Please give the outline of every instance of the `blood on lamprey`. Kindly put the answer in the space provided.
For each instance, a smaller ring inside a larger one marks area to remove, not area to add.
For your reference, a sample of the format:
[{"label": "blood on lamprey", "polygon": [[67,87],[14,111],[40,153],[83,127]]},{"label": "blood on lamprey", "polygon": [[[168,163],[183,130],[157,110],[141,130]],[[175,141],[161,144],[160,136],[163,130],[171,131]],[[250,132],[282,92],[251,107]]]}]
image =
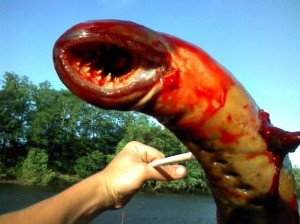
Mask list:
[{"label": "blood on lamprey", "polygon": [[250,224],[292,224],[299,223],[298,207],[294,179],[287,154],[295,150],[300,143],[300,132],[289,133],[271,125],[269,115],[258,107],[240,83],[226,70],[201,49],[176,37],[156,32],[143,26],[131,22],[111,20],[102,20],[78,24],[67,31],[57,40],[54,47],[53,56],[56,70],[64,84],[78,97],[98,107],[107,109],[136,110],[155,117],[178,137],[196,157],[204,170],[217,206],[217,220],[219,224],[233,224],[237,223]]},{"label": "blood on lamprey", "polygon": [[267,203],[267,208],[272,212],[276,211],[276,204],[278,203],[279,197],[278,188],[279,190],[280,169],[282,166],[283,161],[286,155],[291,152],[294,152],[298,146],[300,141],[300,132],[288,132],[276,127],[271,124],[270,118],[268,113],[262,110],[259,110],[259,116],[261,120],[261,126],[260,131],[267,144],[267,150],[271,152],[270,156],[272,161],[275,165],[274,170],[274,174],[272,184],[269,193]]}]

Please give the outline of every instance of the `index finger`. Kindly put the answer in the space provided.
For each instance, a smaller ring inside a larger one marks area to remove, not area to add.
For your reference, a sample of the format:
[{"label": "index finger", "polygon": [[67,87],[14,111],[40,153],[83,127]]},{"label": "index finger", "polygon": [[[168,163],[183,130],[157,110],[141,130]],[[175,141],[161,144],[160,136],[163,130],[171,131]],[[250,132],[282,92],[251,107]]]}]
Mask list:
[{"label": "index finger", "polygon": [[140,158],[142,162],[147,163],[151,162],[158,159],[164,158],[165,156],[163,153],[156,149],[152,147],[136,141],[135,141],[128,143],[126,146]]}]

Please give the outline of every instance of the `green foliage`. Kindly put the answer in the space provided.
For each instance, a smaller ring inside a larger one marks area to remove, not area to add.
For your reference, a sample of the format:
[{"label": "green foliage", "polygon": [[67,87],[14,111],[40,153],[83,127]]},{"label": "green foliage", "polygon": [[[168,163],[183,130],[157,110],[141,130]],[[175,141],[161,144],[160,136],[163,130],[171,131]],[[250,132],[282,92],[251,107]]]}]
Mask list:
[{"label": "green foliage", "polygon": [[20,178],[24,184],[32,185],[37,184],[42,185],[46,185],[50,183],[54,178],[55,177],[55,173],[50,169],[49,170],[47,164],[48,160],[48,156],[47,154],[44,150],[37,148],[30,148],[30,149],[26,158],[23,162],[22,165],[21,170],[21,174]]},{"label": "green foliage", "polygon": [[7,175],[6,168],[4,164],[1,159],[0,157],[0,180],[5,178]]},{"label": "green foliage", "polygon": [[[16,178],[27,184],[39,184],[44,185],[50,183],[61,185],[71,184],[104,168],[127,143],[134,140],[150,145],[160,150],[167,156],[185,152],[186,149],[171,132],[160,125],[153,119],[139,113],[127,112],[107,111],[96,108],[79,100],[67,90],[54,90],[49,82],[44,82],[37,85],[30,83],[27,77],[20,77],[12,73],[6,73],[1,81],[0,98],[0,107],[4,109],[0,110],[0,159],[0,178]],[[198,163],[194,162],[191,166],[188,162],[188,176],[183,180],[171,182],[150,181],[145,184],[145,189],[153,191],[185,191],[206,190],[207,186],[204,174]]]},{"label": "green foliage", "polygon": [[51,181],[51,185],[52,184],[56,186],[64,186],[62,187],[68,186],[80,181],[82,179],[75,175],[71,175],[56,173],[56,174],[55,178]]},{"label": "green foliage", "polygon": [[300,168],[294,167],[295,181],[296,188],[296,192],[299,198],[300,194]]},{"label": "green foliage", "polygon": [[[13,73],[5,73],[0,81],[0,163],[0,179],[18,179],[27,184],[38,184],[43,185],[51,183],[59,185],[66,185],[71,184],[104,168],[127,143],[134,140],[150,145],[158,149],[168,156],[185,152],[186,148],[172,133],[160,125],[153,119],[139,113],[127,112],[107,111],[96,108],[78,99],[67,90],[54,90],[49,82],[45,82],[35,85],[30,82],[27,77],[21,77]],[[203,171],[197,161],[191,161],[186,163],[188,173],[184,179],[172,182],[150,181],[145,184],[145,189],[152,191],[174,191],[197,192],[207,192],[209,188]],[[294,168],[297,194],[300,195],[300,168]]]},{"label": "green foliage", "polygon": [[181,153],[186,151],[186,147],[182,145],[178,139],[169,131],[145,115],[137,113],[132,113],[130,117],[127,118],[126,127],[124,134],[122,139],[117,146],[117,152],[119,152],[128,142],[133,141],[138,141],[151,146],[160,150],[167,156],[176,154]]},{"label": "green foliage", "polygon": [[[139,113],[110,111],[98,109],[79,100],[67,90],[54,90],[49,82],[45,82],[35,85],[30,82],[27,77],[20,77],[13,73],[5,73],[0,82],[0,128],[0,179],[17,179],[26,184],[34,184],[45,185],[50,183],[58,185],[69,185],[104,168],[127,143],[134,140],[150,145],[158,149],[168,156],[185,152],[186,148],[172,133],[160,125],[153,119]],[[170,182],[156,181],[148,181],[144,186],[146,190],[155,191],[184,192],[208,192],[209,188],[203,171],[197,161],[186,162],[187,176],[182,180]],[[300,195],[300,169],[295,167],[296,194]]]},{"label": "green foliage", "polygon": [[187,173],[186,181],[186,186],[185,191],[188,192],[192,191],[203,192],[208,192],[209,190],[208,183],[205,176],[203,169],[201,169],[200,164],[196,161],[190,161],[186,163]]},{"label": "green foliage", "polygon": [[84,156],[78,158],[75,162],[74,169],[76,174],[83,178],[89,176],[94,173],[103,169],[106,165],[106,159],[105,155],[102,152],[98,151],[93,151]]},{"label": "green foliage", "polygon": [[5,164],[15,162],[15,157],[19,155],[25,155],[24,146],[26,143],[26,135],[29,128],[29,121],[31,117],[32,107],[32,103],[31,96],[33,85],[29,83],[28,78],[24,77],[20,78],[20,77],[13,73],[6,73],[1,81],[0,98],[0,128],[0,156],[2,157]]}]

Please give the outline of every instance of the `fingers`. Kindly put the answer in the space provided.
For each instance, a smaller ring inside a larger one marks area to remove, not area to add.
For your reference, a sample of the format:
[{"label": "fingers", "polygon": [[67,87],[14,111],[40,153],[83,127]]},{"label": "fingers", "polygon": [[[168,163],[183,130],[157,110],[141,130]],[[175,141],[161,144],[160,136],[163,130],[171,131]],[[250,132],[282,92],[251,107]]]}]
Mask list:
[{"label": "fingers", "polygon": [[176,180],[181,178],[185,176],[186,174],[186,169],[184,166],[178,165],[171,165],[161,166],[154,168],[149,165],[145,165],[155,160],[160,159],[165,157],[163,153],[152,147],[141,143],[140,142],[132,141],[125,146],[124,150],[127,154],[129,150],[129,152],[135,154],[135,158],[139,160],[139,162],[147,163],[145,164],[144,176],[145,180]]},{"label": "fingers", "polygon": [[108,165],[103,172],[105,177],[105,185],[115,208],[119,208],[125,205],[128,201],[143,185],[146,180],[176,180],[186,176],[186,170],[184,166],[178,165],[171,165],[155,167],[148,164],[148,163],[158,159],[164,158],[164,154],[152,147],[134,141],[127,144],[124,148]]},{"label": "fingers", "polygon": [[150,166],[149,165],[149,169],[148,180],[160,180],[164,181],[177,180],[183,178],[186,174],[186,169],[184,166],[180,165],[168,165],[166,166],[161,166],[154,168]]},{"label": "fingers", "polygon": [[160,159],[165,157],[163,153],[152,147],[136,141],[132,141],[127,144],[124,149],[130,151],[130,153],[134,153],[142,162],[147,163],[151,162],[157,159]]}]

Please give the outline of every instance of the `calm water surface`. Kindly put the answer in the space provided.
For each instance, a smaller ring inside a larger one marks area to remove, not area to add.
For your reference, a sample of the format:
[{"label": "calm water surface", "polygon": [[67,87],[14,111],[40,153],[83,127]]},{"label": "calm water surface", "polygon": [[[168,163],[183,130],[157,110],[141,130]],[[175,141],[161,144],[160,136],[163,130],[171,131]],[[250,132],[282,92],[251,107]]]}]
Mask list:
[{"label": "calm water surface", "polygon": [[94,223],[102,223],[106,224],[117,223],[122,223],[122,212],[124,212],[124,223],[133,224],[163,224],[168,223],[177,224],[211,224],[216,223],[215,218],[215,205],[211,197],[202,196],[171,194],[139,193],[123,210],[114,211],[110,211],[98,217]]},{"label": "calm water surface", "polygon": [[[109,211],[103,213],[92,222],[94,224],[98,223],[105,224],[122,224],[122,216],[123,218],[123,224],[195,224],[215,224],[215,205],[212,198],[209,196],[196,195],[176,194],[144,193],[139,193],[128,203],[124,209]],[[0,214],[14,210],[23,208],[34,203],[49,197],[59,192],[64,189],[49,187],[36,187],[22,186],[10,184],[0,184]]]},{"label": "calm water surface", "polygon": [[[215,213],[216,208],[212,198],[209,196],[198,195],[176,194],[144,193],[139,193],[127,204],[125,208],[118,210],[107,211],[103,213],[94,220],[92,224],[100,223],[101,224],[216,224]],[[49,197],[63,190],[62,188],[52,187],[40,187],[24,186],[9,184],[0,184],[0,214],[23,208],[37,202]]]}]

